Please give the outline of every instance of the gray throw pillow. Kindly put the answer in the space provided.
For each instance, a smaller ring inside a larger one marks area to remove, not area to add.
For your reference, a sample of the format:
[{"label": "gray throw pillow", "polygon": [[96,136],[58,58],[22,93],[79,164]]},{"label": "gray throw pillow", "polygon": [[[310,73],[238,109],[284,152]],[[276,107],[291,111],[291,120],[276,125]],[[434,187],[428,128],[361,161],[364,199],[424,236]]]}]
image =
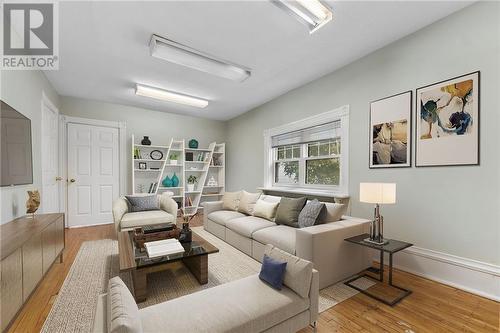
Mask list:
[{"label": "gray throw pillow", "polygon": [[300,213],[298,219],[298,223],[300,228],[308,227],[317,224],[317,220],[320,213],[324,206],[324,203],[320,202],[316,199],[314,199],[306,204]]},{"label": "gray throw pillow", "polygon": [[125,196],[129,204],[130,211],[132,212],[136,212],[154,210],[158,210],[160,209],[159,205],[159,201],[157,196],[155,193],[154,195],[140,196]]},{"label": "gray throw pillow", "polygon": [[282,224],[297,228],[299,227],[298,220],[299,215],[307,200],[305,197],[295,199],[282,197],[276,213],[275,223]]}]

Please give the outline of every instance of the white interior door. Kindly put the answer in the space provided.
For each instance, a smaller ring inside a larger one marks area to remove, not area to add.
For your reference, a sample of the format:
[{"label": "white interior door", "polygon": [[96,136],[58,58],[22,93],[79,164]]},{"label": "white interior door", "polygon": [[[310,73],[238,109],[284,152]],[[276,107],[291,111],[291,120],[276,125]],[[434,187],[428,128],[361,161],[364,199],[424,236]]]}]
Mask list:
[{"label": "white interior door", "polygon": [[45,213],[49,213],[60,212],[60,182],[62,179],[59,173],[59,157],[58,122],[58,111],[50,107],[46,103],[42,103],[42,140],[41,144],[42,150],[42,182],[41,203],[42,211]]},{"label": "white interior door", "polygon": [[119,152],[118,129],[114,128],[69,123],[68,129],[68,223],[70,227],[112,223],[112,203],[119,195]]}]

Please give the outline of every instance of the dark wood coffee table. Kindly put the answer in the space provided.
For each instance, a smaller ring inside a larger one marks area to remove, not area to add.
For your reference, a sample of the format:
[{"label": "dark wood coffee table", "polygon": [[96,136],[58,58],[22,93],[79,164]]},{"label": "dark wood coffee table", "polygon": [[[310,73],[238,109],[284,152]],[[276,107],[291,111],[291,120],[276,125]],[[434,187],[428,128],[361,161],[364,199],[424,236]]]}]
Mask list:
[{"label": "dark wood coffee table", "polygon": [[182,253],[149,259],[145,251],[141,252],[135,245],[133,238],[133,231],[122,231],[118,233],[119,258],[120,264],[120,272],[130,271],[132,275],[134,294],[136,302],[142,302],[146,300],[147,294],[147,275],[155,272],[168,270],[173,262],[181,261],[185,265],[201,284],[206,284],[208,281],[208,254],[219,252],[219,249],[204,239],[193,231],[192,234],[192,242],[188,243],[181,243],[186,252]]}]

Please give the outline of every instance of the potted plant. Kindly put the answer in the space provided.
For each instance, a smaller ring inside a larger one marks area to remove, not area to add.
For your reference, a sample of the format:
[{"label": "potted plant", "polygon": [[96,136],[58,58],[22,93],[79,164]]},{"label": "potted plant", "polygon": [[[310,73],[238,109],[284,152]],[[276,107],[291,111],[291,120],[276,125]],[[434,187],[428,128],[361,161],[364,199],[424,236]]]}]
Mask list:
[{"label": "potted plant", "polygon": [[190,192],[194,191],[194,187],[195,185],[198,181],[196,176],[192,175],[190,175],[187,180],[187,187],[189,192]]},{"label": "potted plant", "polygon": [[170,164],[175,165],[177,165],[178,159],[178,158],[177,154],[173,153],[170,156]]}]

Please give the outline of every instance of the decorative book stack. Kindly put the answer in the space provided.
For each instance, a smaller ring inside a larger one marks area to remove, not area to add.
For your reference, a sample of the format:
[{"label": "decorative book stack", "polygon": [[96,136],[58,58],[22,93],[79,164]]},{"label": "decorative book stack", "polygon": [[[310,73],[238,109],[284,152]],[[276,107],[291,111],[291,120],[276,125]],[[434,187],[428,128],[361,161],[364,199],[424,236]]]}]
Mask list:
[{"label": "decorative book stack", "polygon": [[160,241],[147,242],[144,244],[149,258],[161,257],[162,256],[171,255],[185,252],[185,249],[177,239],[171,238],[172,239],[158,240]]}]

